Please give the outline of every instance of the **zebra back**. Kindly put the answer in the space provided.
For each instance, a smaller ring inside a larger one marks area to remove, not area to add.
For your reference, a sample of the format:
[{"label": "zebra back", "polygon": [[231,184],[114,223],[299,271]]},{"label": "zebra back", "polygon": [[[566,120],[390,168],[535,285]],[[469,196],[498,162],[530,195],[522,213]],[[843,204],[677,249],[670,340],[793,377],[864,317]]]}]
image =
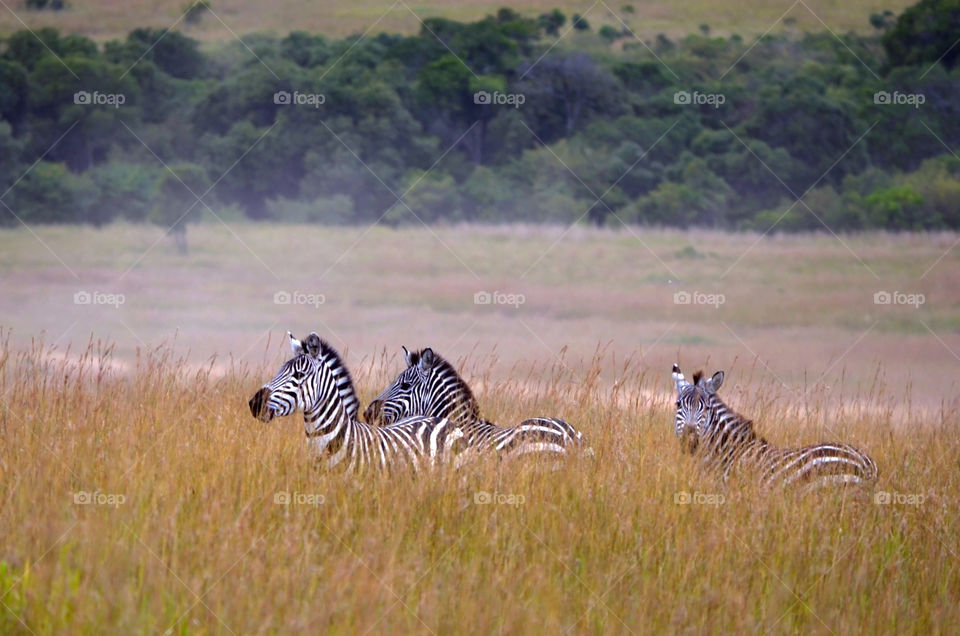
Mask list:
[{"label": "zebra back", "polygon": [[448,418],[454,421],[464,432],[469,446],[479,449],[491,448],[497,451],[516,455],[534,452],[565,453],[568,446],[582,443],[582,434],[564,420],[555,418],[533,418],[525,420],[515,427],[502,427],[481,417],[479,405],[471,389],[452,364],[429,348],[410,353],[404,346],[403,350],[408,366],[368,407],[364,414],[367,421],[381,420],[390,423],[409,416],[418,415]]},{"label": "zebra back", "polygon": [[764,487],[779,485],[788,486],[800,483],[812,485],[843,484],[863,484],[872,486],[878,475],[876,464],[865,452],[849,444],[823,443],[796,448],[780,449],[755,432],[753,421],[739,414],[723,402],[717,394],[724,378],[722,370],[707,380],[700,371],[693,376],[693,382],[687,381],[678,366],[674,364],[673,375],[678,395],[674,429],[684,451],[699,457],[702,465],[709,470],[721,473],[725,481],[733,473],[754,472]]}]

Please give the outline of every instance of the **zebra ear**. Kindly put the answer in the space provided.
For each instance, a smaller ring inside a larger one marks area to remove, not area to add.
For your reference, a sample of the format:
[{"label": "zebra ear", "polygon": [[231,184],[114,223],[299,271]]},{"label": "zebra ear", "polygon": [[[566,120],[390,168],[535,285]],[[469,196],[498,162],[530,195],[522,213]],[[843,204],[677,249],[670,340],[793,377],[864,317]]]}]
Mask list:
[{"label": "zebra ear", "polygon": [[415,361],[412,355],[405,346],[402,346],[403,353],[408,366],[409,367],[414,366]]},{"label": "zebra ear", "polygon": [[672,374],[678,393],[685,387],[689,384],[685,378],[685,377],[677,364],[674,364]]},{"label": "zebra ear", "polygon": [[706,386],[707,390],[711,393],[715,393],[719,389],[722,384],[724,377],[724,371],[718,371],[706,382]]},{"label": "zebra ear", "polygon": [[293,356],[297,356],[301,355],[304,351],[303,345],[301,341],[295,338],[289,330],[287,333],[291,349]]},{"label": "zebra ear", "polygon": [[304,347],[306,351],[310,356],[315,358],[319,355],[321,347],[321,340],[316,332],[311,332],[309,336],[304,341]]},{"label": "zebra ear", "polygon": [[437,357],[431,348],[426,348],[421,351],[419,365],[422,370],[426,371],[433,367],[437,362]]}]

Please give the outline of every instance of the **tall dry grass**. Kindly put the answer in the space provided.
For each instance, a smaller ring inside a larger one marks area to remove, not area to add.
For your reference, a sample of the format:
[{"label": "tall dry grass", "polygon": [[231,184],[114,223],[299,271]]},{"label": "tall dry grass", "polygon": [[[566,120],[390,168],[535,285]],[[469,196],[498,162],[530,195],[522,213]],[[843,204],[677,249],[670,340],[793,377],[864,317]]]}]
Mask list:
[{"label": "tall dry grass", "polygon": [[[91,633],[483,633],[816,632],[950,632],[960,623],[957,414],[916,412],[880,381],[849,404],[870,402],[874,408],[828,409],[817,392],[797,404],[795,394],[765,385],[744,370],[728,377],[723,394],[732,406],[754,417],[767,438],[785,445],[839,437],[868,449],[881,469],[878,491],[896,493],[887,506],[841,493],[809,498],[757,492],[745,483],[720,484],[710,475],[696,474],[673,437],[669,372],[602,351],[585,367],[517,365],[511,374],[497,377],[481,355],[464,366],[488,417],[507,422],[536,414],[562,415],[584,431],[597,455],[571,459],[555,470],[552,463],[491,461],[454,473],[443,471],[425,475],[353,475],[322,470],[306,454],[299,417],[263,424],[250,417],[245,401],[276,369],[234,366],[222,373],[186,365],[169,347],[142,352],[126,372],[111,363],[111,345],[97,341],[75,355],[53,355],[38,341],[28,348],[0,348],[0,602],[0,634]],[[397,371],[397,361],[383,353],[354,371],[362,396],[369,400]],[[679,492],[724,496],[720,505],[675,504]],[[480,492],[497,493],[505,503],[477,504]],[[273,502],[282,493],[321,504]],[[81,491],[102,503],[75,503]]]}]

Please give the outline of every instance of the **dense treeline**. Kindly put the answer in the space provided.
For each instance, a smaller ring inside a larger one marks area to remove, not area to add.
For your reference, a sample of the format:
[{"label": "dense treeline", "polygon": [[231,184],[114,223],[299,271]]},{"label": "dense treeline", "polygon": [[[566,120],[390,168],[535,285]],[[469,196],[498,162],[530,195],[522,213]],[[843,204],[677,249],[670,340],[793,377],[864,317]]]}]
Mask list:
[{"label": "dense treeline", "polygon": [[508,9],[475,23],[427,19],[419,36],[383,35],[335,40],[296,31],[281,39],[256,34],[208,52],[183,34],[141,28],[102,47],[83,37],[46,29],[13,33],[0,46],[0,198],[2,222],[106,222],[118,217],[182,228],[207,209],[257,219],[329,222],[492,221],[627,223],[785,229],[960,228],[960,47],[951,47],[960,15],[960,0],[925,0],[898,17],[873,15],[874,36],[819,34],[767,36],[756,42],[710,36],[708,27],[675,43],[662,36],[647,44],[607,27],[594,34],[585,21],[570,21],[558,12],[529,20]]}]

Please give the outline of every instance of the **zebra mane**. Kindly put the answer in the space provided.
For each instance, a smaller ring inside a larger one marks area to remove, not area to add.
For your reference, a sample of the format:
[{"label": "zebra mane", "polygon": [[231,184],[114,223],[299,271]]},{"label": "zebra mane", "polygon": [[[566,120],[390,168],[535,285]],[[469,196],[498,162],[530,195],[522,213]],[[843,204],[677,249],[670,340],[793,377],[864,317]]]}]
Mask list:
[{"label": "zebra mane", "polygon": [[693,384],[697,386],[700,382],[702,378],[704,373],[703,370],[699,370],[693,374]]},{"label": "zebra mane", "polygon": [[[467,404],[470,411],[477,419],[480,415],[479,404],[467,382],[462,377],[453,365],[442,356],[433,351],[435,362],[434,367],[442,376],[455,378],[457,388]],[[410,358],[411,366],[418,364],[423,350],[412,352]]]},{"label": "zebra mane", "polygon": [[725,411],[733,417],[738,427],[747,431],[751,437],[756,439],[763,443],[768,443],[766,439],[757,433],[753,420],[739,413],[728,405],[715,393],[711,393],[708,398],[710,408],[715,411]]},{"label": "zebra mane", "polygon": [[356,395],[355,386],[350,372],[338,351],[331,346],[326,340],[320,339],[320,349],[318,357],[332,374],[338,388],[338,392],[349,417],[354,420],[358,418],[360,402]]}]

